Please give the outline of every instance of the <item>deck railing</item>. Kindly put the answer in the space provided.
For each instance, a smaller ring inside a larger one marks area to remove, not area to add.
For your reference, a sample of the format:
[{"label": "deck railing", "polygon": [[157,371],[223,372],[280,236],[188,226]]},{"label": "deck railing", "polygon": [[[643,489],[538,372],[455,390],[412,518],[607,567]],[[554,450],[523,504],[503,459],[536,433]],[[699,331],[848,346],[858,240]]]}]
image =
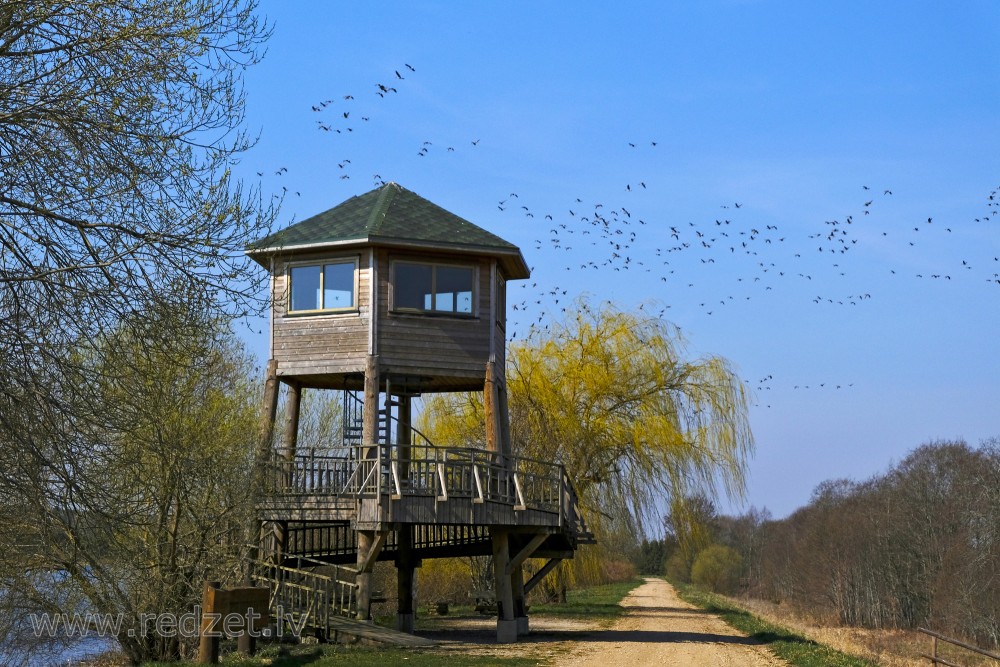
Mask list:
[{"label": "deck railing", "polygon": [[481,503],[489,502],[506,504],[520,510],[530,509],[560,514],[561,521],[576,521],[579,513],[574,492],[562,465],[515,455],[506,459],[496,452],[473,448],[414,445],[360,445],[340,448],[334,452],[312,449],[301,451],[291,460],[276,453],[270,463],[270,493],[276,495],[321,495],[357,499],[386,497],[396,499],[406,496],[425,496],[439,499],[462,498]]}]

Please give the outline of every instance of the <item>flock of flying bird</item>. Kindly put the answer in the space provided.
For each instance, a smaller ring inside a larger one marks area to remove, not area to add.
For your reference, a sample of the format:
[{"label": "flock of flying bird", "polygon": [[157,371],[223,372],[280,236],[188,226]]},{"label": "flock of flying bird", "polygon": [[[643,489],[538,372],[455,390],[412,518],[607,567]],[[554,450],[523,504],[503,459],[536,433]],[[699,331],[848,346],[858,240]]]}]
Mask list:
[{"label": "flock of flying bird", "polygon": [[[526,224],[532,231],[533,249],[544,254],[549,274],[556,263],[579,291],[582,273],[612,274],[628,272],[653,274],[667,295],[681,289],[696,290],[703,278],[712,290],[729,280],[728,294],[694,300],[706,316],[732,305],[762,297],[790,280],[809,285],[809,300],[818,305],[856,307],[877,298],[870,289],[841,289],[837,279],[845,279],[856,267],[851,257],[865,246],[893,244],[894,251],[942,242],[940,236],[953,234],[952,223],[941,224],[930,217],[901,228],[898,222],[887,224],[874,212],[894,194],[890,188],[860,187],[856,209],[814,227],[809,234],[801,228],[782,230],[775,224],[754,222],[743,201],[724,204],[706,220],[678,222],[658,220],[645,211],[654,185],[646,179],[624,182],[616,194],[599,201],[581,195],[559,205],[540,205],[512,191],[498,198],[495,210],[522,233]],[[554,283],[547,285],[538,278],[520,283],[521,299],[508,294],[511,321],[528,327],[528,334],[548,330],[547,318],[566,312],[575,296]],[[356,122],[369,123],[374,113],[351,107],[359,104],[352,93],[312,105],[312,111],[323,116],[316,123],[318,130],[335,134],[353,134]],[[887,275],[948,282],[976,275],[1000,287],[1000,258],[993,257],[985,271],[968,259],[928,271],[914,271],[892,266],[883,267]],[[381,100],[399,93],[398,86],[417,70],[407,63],[394,71],[393,85],[375,83],[371,93]],[[975,223],[993,222],[1000,209],[1000,190],[989,193],[983,213]],[[847,389],[855,383],[841,381],[794,385],[794,389]],[[630,151],[656,151],[658,140],[624,141]],[[653,317],[662,318],[671,305],[642,303],[638,308]],[[351,179],[353,162],[346,158],[337,163],[340,179]],[[426,158],[436,145],[428,140],[415,147],[415,157]],[[772,375],[746,382],[760,391],[771,389]],[[376,187],[387,182],[378,173],[371,178]],[[478,147],[480,139],[470,139],[467,146]],[[449,145],[444,154],[456,152],[455,145]]]}]

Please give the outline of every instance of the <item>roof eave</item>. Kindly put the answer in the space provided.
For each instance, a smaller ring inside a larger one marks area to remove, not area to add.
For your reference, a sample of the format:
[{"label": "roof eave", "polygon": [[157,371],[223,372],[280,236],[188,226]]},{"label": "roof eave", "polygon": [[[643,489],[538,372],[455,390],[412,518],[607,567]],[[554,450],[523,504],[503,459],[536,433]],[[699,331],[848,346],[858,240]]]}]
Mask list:
[{"label": "roof eave", "polygon": [[245,254],[263,266],[267,266],[262,258],[283,253],[292,253],[346,248],[369,245],[449,252],[455,252],[497,257],[503,265],[508,280],[526,279],[530,277],[530,271],[520,250],[513,246],[509,249],[486,246],[445,243],[433,243],[400,239],[371,237],[322,242],[248,249]]}]

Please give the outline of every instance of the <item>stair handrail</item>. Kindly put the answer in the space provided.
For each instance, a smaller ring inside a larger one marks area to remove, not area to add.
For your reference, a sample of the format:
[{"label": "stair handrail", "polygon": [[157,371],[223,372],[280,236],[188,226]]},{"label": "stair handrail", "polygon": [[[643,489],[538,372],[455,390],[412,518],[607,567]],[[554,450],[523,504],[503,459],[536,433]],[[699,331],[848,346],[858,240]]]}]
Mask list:
[{"label": "stair handrail", "polygon": [[[261,560],[257,558],[248,558],[251,580],[257,583],[267,582],[270,590],[269,607],[276,607],[282,602],[286,587],[295,588],[307,591],[309,600],[305,612],[307,619],[313,615],[317,597],[325,596],[324,610],[327,616],[332,605],[337,615],[351,617],[357,613],[357,582],[345,579],[341,575],[342,571],[353,573],[356,578],[357,570],[340,565],[334,565],[302,557],[295,557],[299,560],[307,560],[315,563],[319,566],[335,568],[333,576]],[[293,610],[302,613],[301,609]],[[299,581],[291,581],[292,577]]]}]

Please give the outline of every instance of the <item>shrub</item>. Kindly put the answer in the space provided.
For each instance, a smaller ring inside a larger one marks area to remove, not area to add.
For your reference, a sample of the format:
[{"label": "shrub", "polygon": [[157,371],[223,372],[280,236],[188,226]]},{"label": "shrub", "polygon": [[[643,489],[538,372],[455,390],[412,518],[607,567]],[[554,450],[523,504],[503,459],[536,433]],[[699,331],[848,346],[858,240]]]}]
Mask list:
[{"label": "shrub", "polygon": [[735,592],[738,586],[742,561],[741,555],[732,548],[720,545],[712,545],[699,552],[691,569],[691,579],[694,584],[711,591],[725,594]]},{"label": "shrub", "polygon": [[666,567],[666,576],[672,581],[683,583],[688,583],[691,581],[690,577],[691,573],[690,566],[679,549],[667,560]]},{"label": "shrub", "polygon": [[452,604],[469,604],[469,595],[473,588],[472,577],[469,565],[468,559],[450,558],[426,559],[417,574],[418,599],[420,604],[429,603],[448,602]]}]

